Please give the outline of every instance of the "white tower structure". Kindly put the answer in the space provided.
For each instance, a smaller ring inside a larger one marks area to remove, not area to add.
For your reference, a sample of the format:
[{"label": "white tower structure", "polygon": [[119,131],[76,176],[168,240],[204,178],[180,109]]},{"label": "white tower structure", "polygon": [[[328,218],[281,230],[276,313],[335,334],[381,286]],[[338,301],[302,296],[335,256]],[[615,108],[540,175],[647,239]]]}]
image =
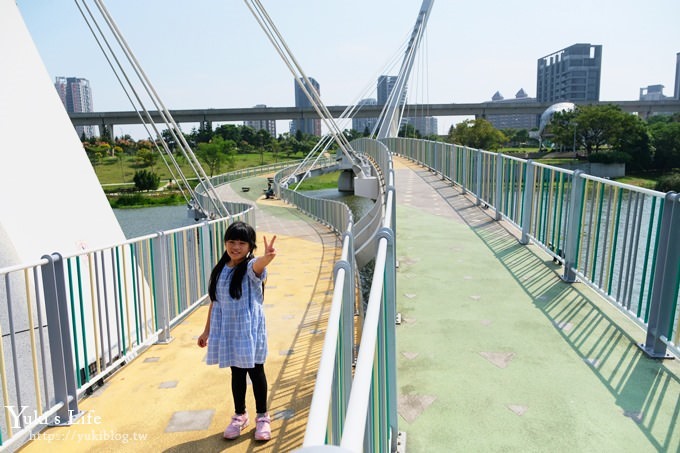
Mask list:
[{"label": "white tower structure", "polygon": [[[124,234],[109,204],[57,92],[26,27],[14,0],[0,0],[0,15],[2,22],[0,29],[0,42],[12,44],[0,46],[0,59],[3,63],[0,73],[0,135],[5,139],[0,151],[0,260],[0,267],[39,259],[46,252],[69,254],[88,248],[102,247],[126,240]],[[39,140],[35,135],[35,126],[40,124],[41,132]]]},{"label": "white tower structure", "polygon": [[379,139],[389,137],[397,137],[403,112],[401,108],[402,94],[406,88],[407,83],[415,58],[416,53],[418,49],[423,36],[434,0],[423,0],[406,52],[394,87],[391,91],[388,101],[382,115],[380,128],[377,137]]}]

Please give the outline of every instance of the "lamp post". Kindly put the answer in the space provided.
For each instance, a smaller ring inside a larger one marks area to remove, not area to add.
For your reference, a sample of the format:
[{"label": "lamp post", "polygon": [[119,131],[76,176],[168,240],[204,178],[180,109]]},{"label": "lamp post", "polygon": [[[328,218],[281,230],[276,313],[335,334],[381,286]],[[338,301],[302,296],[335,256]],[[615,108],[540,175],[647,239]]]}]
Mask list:
[{"label": "lamp post", "polygon": [[578,124],[574,122],[573,125],[574,125],[573,142],[572,150],[574,153],[576,158],[577,153],[576,150],[576,133],[578,125]]}]

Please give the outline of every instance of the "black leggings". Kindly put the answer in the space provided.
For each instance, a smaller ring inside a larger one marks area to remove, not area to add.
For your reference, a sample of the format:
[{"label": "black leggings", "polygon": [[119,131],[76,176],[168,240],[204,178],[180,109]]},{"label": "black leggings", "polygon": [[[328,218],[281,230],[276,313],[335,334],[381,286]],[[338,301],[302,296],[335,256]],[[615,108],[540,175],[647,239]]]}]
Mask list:
[{"label": "black leggings", "polygon": [[256,403],[256,409],[257,413],[263,413],[267,412],[267,381],[263,364],[255,364],[254,368],[244,369],[246,368],[231,367],[232,377],[231,385],[236,414],[244,414],[246,410],[245,398],[247,386],[246,375],[249,375],[252,383],[254,395]]}]

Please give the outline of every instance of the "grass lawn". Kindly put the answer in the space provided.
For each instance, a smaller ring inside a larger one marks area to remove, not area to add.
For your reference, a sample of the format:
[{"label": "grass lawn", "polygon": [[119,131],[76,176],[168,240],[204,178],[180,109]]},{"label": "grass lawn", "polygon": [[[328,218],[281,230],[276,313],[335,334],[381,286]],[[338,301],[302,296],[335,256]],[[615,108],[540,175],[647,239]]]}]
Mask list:
[{"label": "grass lawn", "polygon": [[499,150],[499,152],[507,154],[522,153],[520,154],[529,153],[534,153],[539,151],[539,147],[523,147],[519,148],[515,147],[506,147],[508,148],[503,148]]},{"label": "grass lawn", "polygon": [[338,181],[341,171],[334,171],[336,172],[331,172],[315,177],[306,178],[299,186],[298,190],[317,190],[331,188],[338,188]]},{"label": "grass lawn", "polygon": [[621,178],[616,178],[615,181],[621,183],[654,190],[657,182],[657,180],[650,177],[646,176],[627,175]]},{"label": "grass lawn", "polygon": [[[128,185],[133,183],[133,178],[136,171],[144,169],[152,171],[160,176],[162,185],[172,177],[170,172],[160,156],[152,167],[140,167],[133,156],[124,156],[121,160],[117,158],[103,158],[100,163],[93,166],[99,181],[103,186],[114,185]],[[289,158],[283,155],[274,157],[272,153],[266,152],[262,155],[258,153],[242,154],[235,155],[234,166],[230,168],[224,163],[215,174],[219,174],[241,169],[289,160],[300,160],[300,155],[293,155]],[[194,171],[183,156],[176,156],[177,163],[187,178],[191,180],[195,178]],[[207,164],[200,162],[207,175],[211,177]],[[171,164],[174,174],[178,176],[176,169]]]}]

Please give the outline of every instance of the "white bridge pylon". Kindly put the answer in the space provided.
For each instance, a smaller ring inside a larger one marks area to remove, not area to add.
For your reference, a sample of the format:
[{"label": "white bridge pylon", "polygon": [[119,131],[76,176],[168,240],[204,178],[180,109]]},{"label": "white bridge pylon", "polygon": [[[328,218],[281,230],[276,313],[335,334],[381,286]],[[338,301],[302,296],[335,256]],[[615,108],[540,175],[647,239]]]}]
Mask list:
[{"label": "white bridge pylon", "polygon": [[[371,174],[371,165],[361,156],[355,152],[330,113],[321,100],[319,95],[299,64],[262,4],[259,0],[243,0],[293,75],[296,82],[328,129],[332,140],[323,137],[292,175],[302,175],[302,179],[308,175],[311,168],[332,141],[336,142],[342,154],[339,168],[345,170],[341,175],[337,185],[340,191],[353,192],[358,195],[376,199],[379,191],[376,177]],[[397,136],[403,111],[400,107],[399,102],[406,87],[412,66],[425,29],[434,0],[424,0],[411,36],[395,87],[390,95],[389,100],[379,119],[381,124],[379,138]],[[340,118],[345,118],[353,108],[348,108]]]},{"label": "white bridge pylon", "polygon": [[397,137],[399,130],[403,114],[403,110],[405,103],[402,102],[411,70],[427,24],[434,0],[423,0],[415,25],[413,29],[397,79],[396,83],[389,96],[378,123],[379,127],[377,138]]}]

